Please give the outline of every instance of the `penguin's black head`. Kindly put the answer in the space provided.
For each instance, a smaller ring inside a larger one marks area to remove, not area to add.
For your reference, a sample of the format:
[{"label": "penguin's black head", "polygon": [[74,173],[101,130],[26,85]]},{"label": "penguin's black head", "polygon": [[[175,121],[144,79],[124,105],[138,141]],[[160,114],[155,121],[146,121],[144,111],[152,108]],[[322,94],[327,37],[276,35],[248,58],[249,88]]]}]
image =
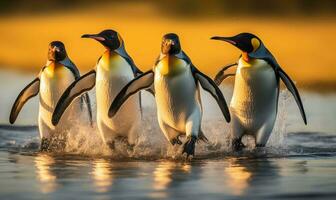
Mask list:
[{"label": "penguin's black head", "polygon": [[163,36],[163,38],[161,46],[161,51],[163,54],[167,54],[172,55],[177,54],[181,51],[181,47],[178,35],[174,33],[168,33]]},{"label": "penguin's black head", "polygon": [[116,31],[112,30],[105,30],[97,34],[85,34],[80,37],[85,38],[91,38],[96,40],[106,47],[107,49],[112,50],[118,49],[122,44],[123,41],[122,40],[120,36]]},{"label": "penguin's black head", "polygon": [[61,61],[65,59],[67,55],[66,50],[64,44],[60,41],[53,41],[49,44],[48,51],[48,60],[53,61]]},{"label": "penguin's black head", "polygon": [[216,40],[221,40],[229,43],[235,46],[245,53],[247,53],[247,54],[255,51],[259,48],[261,44],[261,40],[256,36],[254,34],[248,33],[241,33],[237,35],[232,37],[221,37],[217,36],[210,38]]}]

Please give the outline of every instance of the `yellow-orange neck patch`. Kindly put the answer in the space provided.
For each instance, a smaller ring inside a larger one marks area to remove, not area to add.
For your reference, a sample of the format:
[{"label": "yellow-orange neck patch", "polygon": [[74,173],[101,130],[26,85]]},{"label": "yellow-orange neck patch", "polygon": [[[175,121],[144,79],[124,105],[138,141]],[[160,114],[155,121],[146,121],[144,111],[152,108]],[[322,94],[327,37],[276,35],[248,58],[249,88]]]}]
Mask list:
[{"label": "yellow-orange neck patch", "polygon": [[57,68],[63,67],[63,65],[56,62],[51,62],[44,70],[44,71],[49,77],[53,77],[55,74]]},{"label": "yellow-orange neck patch", "polygon": [[158,66],[156,66],[160,73],[160,74],[165,75],[176,75],[185,71],[186,69],[187,63],[184,61],[174,56],[166,56],[156,65]]}]

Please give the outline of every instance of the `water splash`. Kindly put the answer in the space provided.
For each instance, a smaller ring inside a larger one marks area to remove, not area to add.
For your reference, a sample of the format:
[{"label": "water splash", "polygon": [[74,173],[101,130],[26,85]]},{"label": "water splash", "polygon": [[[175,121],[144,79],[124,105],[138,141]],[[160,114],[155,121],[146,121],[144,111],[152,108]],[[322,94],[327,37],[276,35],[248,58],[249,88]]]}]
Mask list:
[{"label": "water splash", "polygon": [[280,91],[278,105],[278,112],[276,121],[271,135],[267,144],[267,146],[273,147],[276,148],[281,148],[286,149],[287,147],[286,138],[287,134],[286,136],[287,116],[289,111],[288,111],[287,107],[290,96],[288,90],[282,90],[284,91]]},{"label": "water splash", "polygon": [[[138,129],[138,133],[139,137],[132,151],[124,144],[116,144],[116,149],[112,151],[103,143],[96,125],[91,128],[88,124],[78,123],[73,127],[69,133],[68,143],[66,149],[67,153],[89,156],[107,156],[118,159],[121,158],[162,159],[160,158],[181,159],[181,147],[177,146],[173,146],[168,143],[159,128],[156,116],[156,110],[153,103],[150,103],[151,99],[145,99],[148,105],[144,107],[144,117]],[[230,137],[233,130],[229,123],[225,122],[222,115],[216,107],[212,107],[214,101],[203,93],[202,96],[202,101],[204,109],[208,109],[203,117],[202,124],[202,129],[210,143],[198,142],[195,154],[199,157],[205,157],[213,155],[222,155],[231,153],[230,142]],[[281,91],[279,98],[279,110],[277,120],[269,141],[267,145],[268,149],[286,149],[285,139],[286,123],[286,117],[287,113],[286,106],[289,96],[287,91]],[[243,141],[249,145],[245,152],[252,152],[254,148],[254,138],[245,137]],[[228,88],[226,92],[227,93],[232,92]]]},{"label": "water splash", "polygon": [[[92,128],[85,120],[86,115],[81,116],[73,120],[73,126],[69,132],[67,144],[64,152],[59,152],[62,154],[97,158],[101,157],[115,159],[143,159],[147,160],[168,159],[174,159],[179,160],[184,158],[181,154],[181,146],[171,146],[163,135],[158,125],[156,113],[155,105],[151,96],[145,98],[144,117],[142,122],[139,126],[138,138],[136,144],[131,151],[127,145],[117,142],[115,150],[111,150],[103,142],[95,123]],[[305,150],[298,152],[296,147],[293,152],[293,146],[298,144],[296,141],[305,138],[309,139],[306,135],[298,138],[298,134],[292,135],[288,135],[286,129],[289,123],[287,117],[291,114],[288,110],[290,96],[289,91],[285,90],[280,92],[279,106],[277,119],[271,136],[265,148],[258,150],[254,150],[254,139],[246,136],[244,140],[248,147],[244,151],[237,153],[231,151],[230,144],[230,138],[232,131],[231,125],[226,123],[215,101],[204,92],[202,94],[202,100],[204,111],[202,123],[202,129],[204,133],[209,140],[209,143],[199,142],[196,147],[196,158],[200,159],[215,158],[226,156],[284,156],[289,155],[289,149],[296,155],[301,152],[305,152]],[[36,127],[33,129],[17,128],[8,125],[7,129],[0,128],[0,148],[14,150],[20,152],[37,152],[40,141],[38,135],[38,131]],[[232,92],[232,88],[225,88],[224,92],[227,99]],[[325,149],[321,149],[317,152],[325,152]],[[313,152],[309,148],[306,152]],[[288,142],[288,137],[292,138]],[[315,135],[310,136],[315,138]]]}]

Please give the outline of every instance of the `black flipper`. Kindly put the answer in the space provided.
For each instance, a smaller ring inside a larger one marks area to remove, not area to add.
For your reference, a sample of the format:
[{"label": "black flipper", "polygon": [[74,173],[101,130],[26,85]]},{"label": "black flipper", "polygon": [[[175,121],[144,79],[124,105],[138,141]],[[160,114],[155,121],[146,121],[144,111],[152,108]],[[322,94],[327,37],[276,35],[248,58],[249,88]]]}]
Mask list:
[{"label": "black flipper", "polygon": [[218,87],[222,82],[223,80],[230,76],[234,76],[231,74],[227,74],[227,76],[224,72],[230,68],[237,65],[237,63],[233,63],[223,67],[216,75],[214,79],[214,81]]},{"label": "black flipper", "polygon": [[9,119],[9,121],[12,125],[14,123],[19,113],[26,102],[31,98],[35,96],[39,93],[40,83],[40,79],[38,78],[36,78],[26,86],[20,93],[16,99],[12,107]]},{"label": "black flipper", "polygon": [[278,68],[277,71],[279,76],[286,86],[287,88],[292,94],[300,110],[301,115],[305,124],[307,125],[307,121],[303,105],[298,91],[295,85],[288,75],[280,68]]},{"label": "black flipper", "polygon": [[93,117],[91,105],[91,101],[88,93],[85,93],[83,96],[85,102],[88,110],[89,118],[91,126],[93,125]]},{"label": "black flipper", "polygon": [[143,119],[143,112],[142,107],[142,103],[141,90],[139,93],[139,101],[140,109],[141,119]]},{"label": "black flipper", "polygon": [[199,82],[203,89],[210,93],[216,100],[227,122],[230,122],[231,119],[229,110],[227,104],[223,95],[219,88],[217,86],[212,79],[207,76],[198,70],[196,68],[192,67],[193,75],[194,73],[194,78]]},{"label": "black flipper", "polygon": [[96,72],[95,70],[91,70],[91,71],[81,77],[71,84],[65,91],[60,98],[56,106],[52,116],[52,123],[53,125],[57,125],[61,117],[66,109],[72,102],[75,98],[88,91],[92,89],[95,85],[96,76]]},{"label": "black flipper", "polygon": [[215,77],[214,81],[217,86],[221,86],[219,85],[223,82],[221,81],[224,81],[226,78],[235,76],[237,74],[226,74],[222,76],[221,75],[220,79],[215,79],[218,77]]},{"label": "black flipper", "polygon": [[122,105],[130,96],[143,89],[149,88],[153,83],[154,81],[154,72],[151,70],[142,74],[134,79],[125,86],[114,99],[109,109],[108,114],[109,117],[113,117],[115,115]]},{"label": "black flipper", "polygon": [[285,73],[269,50],[265,47],[263,43],[262,42],[256,52],[249,53],[249,56],[253,58],[262,59],[266,61],[271,65],[275,72],[278,78],[279,77],[280,77],[282,81],[283,81],[287,88],[292,94],[293,95],[300,110],[301,115],[305,124],[307,124],[306,116],[305,113],[303,105],[298,91],[295,85],[288,75]]}]

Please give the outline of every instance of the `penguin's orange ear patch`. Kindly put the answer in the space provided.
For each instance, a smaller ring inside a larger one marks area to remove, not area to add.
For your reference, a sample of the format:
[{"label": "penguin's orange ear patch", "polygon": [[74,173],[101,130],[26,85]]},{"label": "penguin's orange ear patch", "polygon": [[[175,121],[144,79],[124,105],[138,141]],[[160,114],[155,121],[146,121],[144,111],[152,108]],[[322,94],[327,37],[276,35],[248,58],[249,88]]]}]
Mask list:
[{"label": "penguin's orange ear patch", "polygon": [[260,44],[260,41],[256,38],[252,38],[251,41],[251,43],[253,47],[253,51],[255,51],[259,48]]}]

